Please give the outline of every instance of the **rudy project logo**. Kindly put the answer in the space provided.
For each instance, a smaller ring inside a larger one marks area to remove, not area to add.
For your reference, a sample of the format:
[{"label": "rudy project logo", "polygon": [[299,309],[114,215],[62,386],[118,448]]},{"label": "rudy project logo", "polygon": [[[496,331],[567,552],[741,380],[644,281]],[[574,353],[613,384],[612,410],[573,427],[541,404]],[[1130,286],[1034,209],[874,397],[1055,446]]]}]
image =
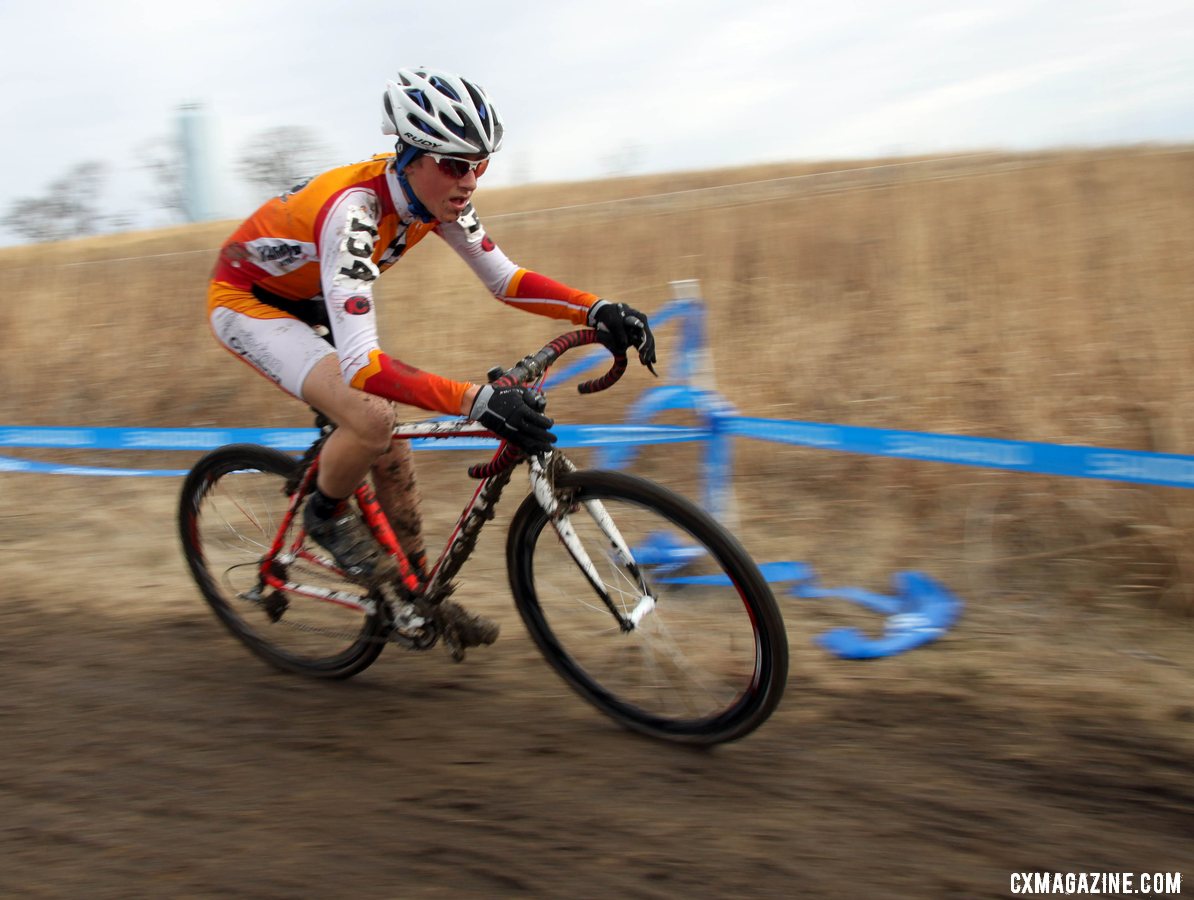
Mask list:
[{"label": "rudy project logo", "polygon": [[366,296],[356,295],[348,298],[345,302],[344,308],[347,313],[351,315],[363,315],[369,313],[372,307],[371,301]]},{"label": "rudy project logo", "polygon": [[401,136],[404,141],[419,146],[432,148],[440,146],[441,142],[413,132],[403,132]]}]

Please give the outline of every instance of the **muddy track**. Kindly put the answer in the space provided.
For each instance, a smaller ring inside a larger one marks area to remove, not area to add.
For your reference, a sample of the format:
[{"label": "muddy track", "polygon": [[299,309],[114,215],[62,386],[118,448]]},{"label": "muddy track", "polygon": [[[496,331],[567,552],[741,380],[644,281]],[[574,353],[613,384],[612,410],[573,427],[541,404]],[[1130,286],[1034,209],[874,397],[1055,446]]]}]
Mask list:
[{"label": "muddy track", "polygon": [[[170,528],[172,506],[161,485],[100,483],[17,475],[0,482],[0,661],[5,683],[0,702],[0,895],[40,897],[552,897],[1009,896],[1009,875],[1019,871],[1183,871],[1193,877],[1194,642],[1171,619],[1109,612],[1093,616],[1042,597],[1029,613],[971,602],[962,625],[944,641],[901,657],[870,663],[836,661],[811,644],[810,635],[841,620],[834,607],[785,605],[794,662],[784,705],[758,733],[739,743],[704,752],[656,743],[621,730],[579,700],[548,670],[523,632],[500,573],[500,541],[488,534],[457,599],[502,622],[502,640],[455,666],[441,650],[417,656],[389,649],[372,669],[346,684],[315,683],[268,669],[222,631],[187,580]],[[33,490],[58,517],[9,501]]]}]

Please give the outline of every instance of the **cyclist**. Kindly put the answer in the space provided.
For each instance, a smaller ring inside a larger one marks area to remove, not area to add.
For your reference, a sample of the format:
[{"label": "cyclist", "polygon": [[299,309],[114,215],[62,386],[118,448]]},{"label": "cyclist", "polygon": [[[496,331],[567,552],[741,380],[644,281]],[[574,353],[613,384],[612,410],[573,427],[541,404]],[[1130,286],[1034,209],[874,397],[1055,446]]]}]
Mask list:
[{"label": "cyclist", "polygon": [[[624,304],[607,301],[516,265],[504,255],[479,222],[470,199],[504,137],[501,117],[483,89],[470,79],[428,67],[402,69],[384,91],[382,133],[396,137],[396,151],[327,171],[266,202],[237,228],[222,247],[209,287],[209,322],[219,343],[287,391],[337,424],[322,450],[316,488],[304,512],[304,527],[350,576],[367,584],[392,574],[392,562],[346,502],[372,469],[378,494],[407,556],[421,571],[425,566],[418,498],[408,443],[390,441],[397,403],[452,415],[466,415],[529,453],[545,453],[556,440],[539,396],[527,388],[500,388],[449,379],[405,364],[379,347],[372,287],[376,278],[431,232],[442,239],[463,258],[497,299],[522,310],[608,331],[622,348],[637,347],[642,364],[653,366],[656,348],[646,315]],[[417,307],[407,306],[406,316],[418,316]]]}]

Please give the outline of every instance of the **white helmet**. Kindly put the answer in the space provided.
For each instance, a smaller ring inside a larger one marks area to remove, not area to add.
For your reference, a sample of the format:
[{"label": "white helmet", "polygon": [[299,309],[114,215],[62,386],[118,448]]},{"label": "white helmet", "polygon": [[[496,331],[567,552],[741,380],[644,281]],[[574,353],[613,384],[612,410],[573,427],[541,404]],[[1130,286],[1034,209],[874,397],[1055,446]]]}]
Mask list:
[{"label": "white helmet", "polygon": [[383,99],[383,133],[397,136],[406,149],[452,154],[491,154],[500,148],[504,130],[500,115],[480,86],[460,76],[423,66],[413,69],[400,69],[397,82],[389,81]]}]

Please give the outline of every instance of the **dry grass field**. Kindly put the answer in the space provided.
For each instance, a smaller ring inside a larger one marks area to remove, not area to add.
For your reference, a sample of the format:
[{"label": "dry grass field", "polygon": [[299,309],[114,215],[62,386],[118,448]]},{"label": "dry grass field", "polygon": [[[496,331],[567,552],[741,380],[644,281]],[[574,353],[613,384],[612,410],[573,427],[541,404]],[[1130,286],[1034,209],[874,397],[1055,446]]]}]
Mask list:
[{"label": "dry grass field", "polygon": [[[0,474],[0,734],[0,894],[27,896],[817,896],[1006,896],[1011,871],[1194,871],[1188,759],[1194,747],[1194,503],[1185,491],[847,455],[743,441],[735,448],[741,539],[757,558],[810,561],[828,583],[883,589],[895,569],[921,569],[954,589],[967,605],[962,622],[942,642],[870,665],[832,660],[809,637],[833,625],[879,626],[847,604],[783,602],[794,658],[786,703],[755,737],[706,755],[658,747],[600,722],[538,662],[506,598],[498,534],[488,534],[460,598],[502,620],[503,641],[463,665],[393,653],[352,683],[331,688],[267,672],[221,632],[185,576],[172,529],[175,482]],[[1189,454],[1194,446],[1194,147],[1149,148],[789,165],[479,192],[475,203],[490,233],[514,260],[567,282],[655,311],[677,278],[701,280],[720,391],[745,415]],[[206,276],[231,222],[0,250],[0,425],[306,426],[308,412],[218,349],[202,317]],[[541,345],[560,327],[496,304],[450,252],[429,239],[378,283],[383,342],[395,355],[422,367],[468,379]],[[443,533],[464,501],[463,454],[423,454],[421,469],[430,532]],[[615,421],[649,381],[640,371],[597,402],[558,391],[551,405],[558,421]],[[635,469],[696,495],[696,448],[644,449]],[[115,455],[98,463],[181,467],[193,454]],[[82,455],[28,450],[13,455],[79,461]],[[660,329],[663,378],[674,328]]]},{"label": "dry grass field", "polygon": [[[1163,147],[1030,155],[795,165],[480,192],[476,203],[491,233],[513,259],[581,287],[655,310],[667,300],[672,279],[698,278],[708,305],[712,348],[722,393],[745,415],[1178,453],[1194,450],[1194,315],[1187,302],[1194,279],[1194,149]],[[842,456],[746,443],[739,448],[742,492],[757,487],[764,507],[755,511],[776,538],[807,542],[812,534],[857,535],[870,562],[859,572],[859,549],[849,547],[843,577],[872,578],[921,557],[952,578],[993,575],[1020,556],[1041,589],[1189,611],[1194,607],[1193,508],[1185,492]],[[34,425],[306,425],[307,411],[229,360],[211,338],[201,313],[206,275],[231,222],[0,251],[1,423]],[[447,248],[429,240],[378,284],[383,339],[396,355],[424,368],[471,379],[554,336],[559,324],[511,311],[491,299]],[[560,421],[611,421],[638,392],[639,381],[593,403],[558,395],[552,407]],[[661,330],[664,378],[672,329]],[[880,496],[884,503],[859,517],[856,506]]]}]

